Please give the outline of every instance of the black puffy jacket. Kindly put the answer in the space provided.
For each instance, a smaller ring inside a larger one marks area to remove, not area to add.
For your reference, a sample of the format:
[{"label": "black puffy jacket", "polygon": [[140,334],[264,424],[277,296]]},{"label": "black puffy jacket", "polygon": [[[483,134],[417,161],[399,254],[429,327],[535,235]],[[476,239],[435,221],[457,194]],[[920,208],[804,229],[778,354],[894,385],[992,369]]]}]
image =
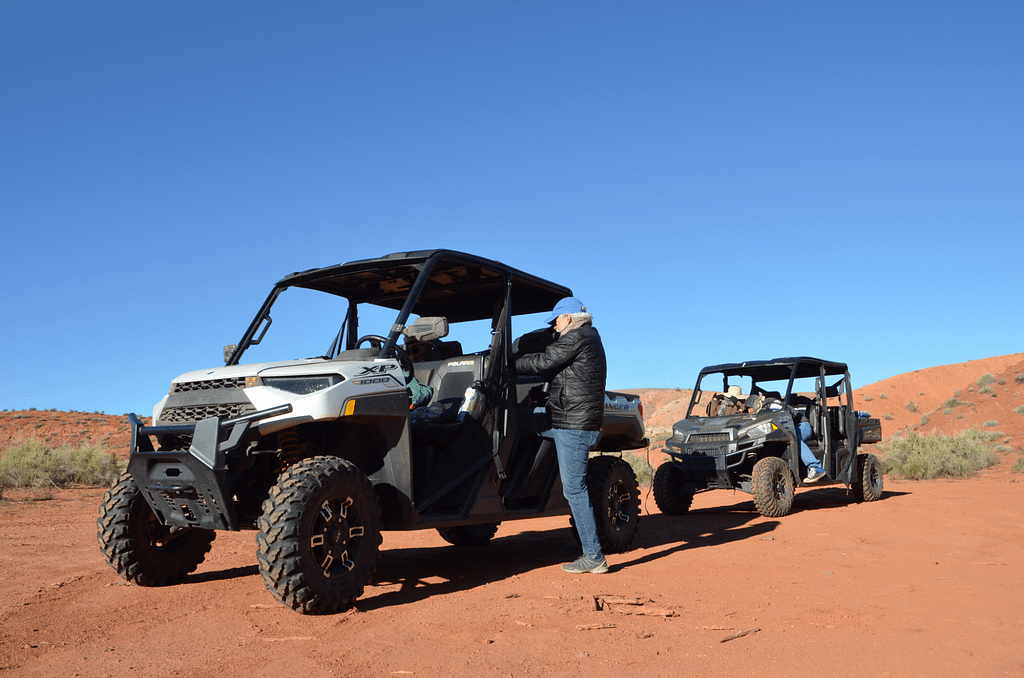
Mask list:
[{"label": "black puffy jacket", "polygon": [[545,376],[550,382],[548,406],[552,428],[584,430],[599,430],[603,422],[604,403],[607,368],[605,353],[598,331],[592,325],[586,325],[560,336],[542,352],[523,355],[514,362],[519,374]]}]

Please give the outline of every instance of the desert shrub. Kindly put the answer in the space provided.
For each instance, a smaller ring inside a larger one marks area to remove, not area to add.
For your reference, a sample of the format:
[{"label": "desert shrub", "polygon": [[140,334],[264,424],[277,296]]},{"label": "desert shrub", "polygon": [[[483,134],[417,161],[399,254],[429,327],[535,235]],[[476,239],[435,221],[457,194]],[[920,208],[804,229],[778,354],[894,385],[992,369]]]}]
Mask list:
[{"label": "desert shrub", "polygon": [[890,421],[894,419],[893,415],[889,414],[890,413],[885,413],[882,417],[888,421]]},{"label": "desert shrub", "polygon": [[648,458],[632,452],[622,452],[622,457],[632,468],[637,478],[638,485],[642,487],[649,487],[652,482],[655,470],[650,463]]},{"label": "desert shrub", "polygon": [[866,402],[870,402],[874,399],[868,395],[864,395],[863,397],[862,395],[862,400]]},{"label": "desert shrub", "polygon": [[927,415],[923,415],[921,418],[920,422],[920,426],[924,426],[928,424],[929,420],[929,418]]},{"label": "desert shrub", "polygon": [[1014,409],[1013,411],[1018,414],[1024,415],[1024,405],[1021,405]]},{"label": "desert shrub", "polygon": [[918,411],[918,406],[915,401],[911,400],[905,404],[905,408],[910,412],[915,413]]},{"label": "desert shrub", "polygon": [[995,377],[989,373],[985,373],[979,377],[976,381],[976,386],[982,387],[987,385],[995,381]]},{"label": "desert shrub", "polygon": [[880,393],[878,397],[881,399],[887,399],[887,395],[884,393]]},{"label": "desert shrub", "polygon": [[1012,451],[1012,448],[1006,445],[1001,444],[993,445],[992,450],[997,453],[1004,454],[1008,453],[1008,452]]},{"label": "desert shrub", "polygon": [[982,394],[990,394],[994,392],[992,388],[990,386],[986,385],[981,387],[980,387],[978,392]]},{"label": "desert shrub", "polygon": [[999,422],[994,420],[989,420],[984,423],[983,426],[987,428],[999,426]]},{"label": "desert shrub", "polygon": [[1018,458],[1011,468],[1011,472],[1018,473],[1024,473],[1024,457],[1018,457]]},{"label": "desert shrub", "polygon": [[971,429],[958,435],[932,434],[926,436],[915,433],[898,433],[890,438],[883,448],[885,455],[881,461],[884,472],[897,476],[915,480],[939,478],[962,478],[972,476],[980,470],[999,462],[999,456],[992,452],[986,443],[986,435],[977,429]]},{"label": "desert shrub", "polygon": [[125,463],[98,445],[85,445],[75,448],[65,446],[54,449],[46,446],[38,440],[31,439],[5,450],[0,461],[0,486],[17,488],[36,487],[105,486],[111,484],[124,468]]},{"label": "desert shrub", "polygon": [[1015,375],[1014,380],[1016,384],[1020,384],[1024,383],[1024,373],[1019,373]]}]

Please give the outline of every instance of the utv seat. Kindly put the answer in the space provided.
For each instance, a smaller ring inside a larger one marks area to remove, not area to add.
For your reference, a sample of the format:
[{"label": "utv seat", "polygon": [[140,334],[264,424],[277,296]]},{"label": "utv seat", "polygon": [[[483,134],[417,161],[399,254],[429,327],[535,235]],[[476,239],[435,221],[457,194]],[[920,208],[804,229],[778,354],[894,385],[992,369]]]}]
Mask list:
[{"label": "utv seat", "polygon": [[462,422],[458,422],[458,414],[465,397],[466,391],[477,380],[482,356],[473,356],[471,360],[450,358],[441,362],[431,375],[429,385],[433,387],[435,393],[427,407],[433,410],[440,410],[438,416],[427,421],[415,422],[411,425],[411,433],[414,442],[431,443],[444,443],[454,438],[462,428]]}]

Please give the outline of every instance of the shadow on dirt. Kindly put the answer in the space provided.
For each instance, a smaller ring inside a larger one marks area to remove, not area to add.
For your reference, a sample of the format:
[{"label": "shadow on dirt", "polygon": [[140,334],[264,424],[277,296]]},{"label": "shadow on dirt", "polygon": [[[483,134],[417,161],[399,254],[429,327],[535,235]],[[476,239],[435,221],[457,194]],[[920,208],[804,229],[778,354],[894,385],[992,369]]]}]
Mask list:
[{"label": "shadow on dirt", "polygon": [[186,580],[187,583],[196,583],[227,580],[247,577],[259,574],[258,566],[254,564],[250,566],[198,573],[194,573],[188,576]]},{"label": "shadow on dirt", "polygon": [[[467,590],[540,568],[552,567],[575,559],[580,554],[570,528],[542,531],[526,531],[506,537],[498,537],[479,547],[459,547],[453,546],[387,550],[383,552],[374,582],[375,587],[399,585],[398,589],[375,595],[371,585],[356,605],[363,611],[389,606],[406,604],[432,597]],[[613,555],[610,572],[653,561],[679,551],[723,544],[758,536],[772,531],[778,523],[764,520],[752,525],[746,524],[760,518],[750,502],[749,511],[735,507],[698,510],[686,516],[677,517],[654,514],[642,516],[638,535],[630,552]],[[636,549],[645,549],[645,554],[637,556]]]},{"label": "shadow on dirt", "polygon": [[[481,546],[449,546],[384,550],[373,582],[356,605],[361,611],[411,603],[432,597],[467,590],[540,568],[549,567],[575,559],[578,554],[570,529],[566,528],[543,531],[526,531],[505,537],[500,536]],[[400,589],[374,595],[374,586],[390,586],[398,584]]]},{"label": "shadow on dirt", "polygon": [[[539,531],[525,531],[504,537],[500,536],[479,547],[443,546],[387,549],[387,531],[376,576],[355,606],[364,611],[416,602],[429,598],[468,590],[537,569],[551,567],[573,560],[580,554],[568,524],[564,528]],[[610,572],[656,561],[672,554],[692,549],[713,547],[766,535],[774,531],[785,518],[775,520],[762,518],[748,495],[736,492],[736,503],[694,510],[680,516],[651,513],[642,515],[638,534],[630,552],[612,556]],[[843,485],[798,490],[792,512],[846,507],[857,504]],[[252,565],[191,575],[186,581],[196,583],[259,575],[257,565]],[[885,491],[880,501],[910,493]],[[380,592],[379,587],[395,587],[399,589]]]},{"label": "shadow on dirt", "polygon": [[[839,508],[847,506],[855,506],[859,504],[854,498],[852,492],[848,491],[844,485],[838,484],[826,486],[816,487],[812,489],[805,487],[797,492],[793,506],[793,513],[809,510],[819,510],[831,508]],[[882,497],[876,501],[885,501],[892,498],[909,494],[909,492],[897,492],[883,490]]]}]

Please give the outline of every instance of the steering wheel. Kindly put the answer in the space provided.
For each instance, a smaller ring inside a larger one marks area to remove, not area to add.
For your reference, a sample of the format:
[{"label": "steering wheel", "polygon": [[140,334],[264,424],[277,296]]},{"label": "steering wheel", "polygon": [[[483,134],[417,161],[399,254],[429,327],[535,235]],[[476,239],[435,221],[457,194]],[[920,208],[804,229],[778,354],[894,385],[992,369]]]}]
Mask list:
[{"label": "steering wheel", "polygon": [[[400,366],[407,375],[407,378],[411,380],[414,376],[414,365],[412,360],[404,348],[396,343],[394,347],[395,354]],[[365,342],[369,342],[371,348],[380,349],[387,340],[386,338],[380,335],[369,334],[361,337],[357,340],[355,346],[357,348]]]}]

